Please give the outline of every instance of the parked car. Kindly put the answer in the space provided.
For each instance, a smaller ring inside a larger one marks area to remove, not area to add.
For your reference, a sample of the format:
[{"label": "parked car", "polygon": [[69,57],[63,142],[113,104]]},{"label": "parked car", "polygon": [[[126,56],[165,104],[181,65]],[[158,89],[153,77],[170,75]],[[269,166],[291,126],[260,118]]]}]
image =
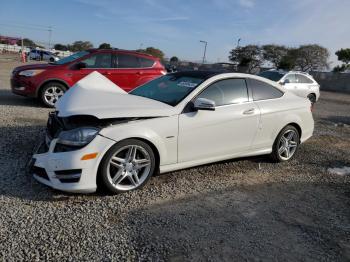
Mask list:
[{"label": "parked car", "polygon": [[295,154],[300,144],[312,136],[314,124],[309,101],[284,90],[279,84],[254,75],[231,73],[220,74],[207,71],[194,71],[169,74],[149,82],[128,93],[111,85],[111,82],[94,72],[80,82],[59,100],[56,106],[57,111],[50,114],[48,121],[46,139],[32,159],[34,177],[39,181],[56,189],[73,192],[94,192],[99,184],[113,193],[118,193],[136,189],[142,187],[152,175],[158,172],[162,173],[234,158],[269,154],[276,162],[290,160]]},{"label": "parked car", "polygon": [[27,65],[18,67],[13,70],[11,80],[12,92],[21,95],[39,98],[47,107],[53,107],[56,101],[72,86],[78,81],[92,72],[97,71],[104,75],[124,90],[129,91],[140,85],[145,83],[166,73],[165,69],[160,62],[159,59],[146,54],[139,53],[131,51],[108,49],[93,49],[79,52],[55,62],[47,64],[43,64]]},{"label": "parked car", "polygon": [[33,49],[28,54],[29,59],[33,60],[44,61],[54,62],[59,60],[60,58],[56,55],[48,51]]},{"label": "parked car", "polygon": [[261,76],[277,82],[284,86],[286,89],[291,91],[297,95],[303,97],[307,97],[313,104],[319,99],[320,93],[320,86],[315,80],[312,76],[307,73],[303,72],[295,71],[291,71],[287,72],[279,70],[270,70],[259,73],[259,76]]}]

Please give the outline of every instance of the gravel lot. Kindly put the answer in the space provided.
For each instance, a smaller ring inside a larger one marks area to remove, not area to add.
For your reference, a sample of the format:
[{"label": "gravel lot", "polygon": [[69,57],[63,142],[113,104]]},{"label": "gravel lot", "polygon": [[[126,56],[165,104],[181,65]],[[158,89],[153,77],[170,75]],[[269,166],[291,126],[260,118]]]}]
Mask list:
[{"label": "gravel lot", "polygon": [[245,260],[268,261],[272,260],[283,261],[350,261],[350,176],[331,175],[326,171],[330,167],[350,166],[350,95],[323,92],[314,112],[316,128],[314,137],[302,146],[293,161],[281,164],[272,164],[267,157],[250,158],[228,161],[153,177],[145,189],[115,196],[108,196],[103,194],[81,195],[67,194],[50,189],[36,182],[25,171],[25,165],[45,125],[49,110],[41,107],[35,100],[12,95],[9,88],[9,73],[18,63],[0,58],[0,244],[0,261],[31,260],[65,260],[69,261],[86,260],[121,260],[220,261]]}]

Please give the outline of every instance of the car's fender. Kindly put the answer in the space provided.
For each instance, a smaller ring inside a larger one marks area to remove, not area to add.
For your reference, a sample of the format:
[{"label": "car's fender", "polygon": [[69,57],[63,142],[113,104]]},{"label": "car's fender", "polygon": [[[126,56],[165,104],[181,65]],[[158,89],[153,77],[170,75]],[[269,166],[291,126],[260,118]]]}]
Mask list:
[{"label": "car's fender", "polygon": [[178,125],[178,115],[167,117],[159,117],[155,118],[134,120],[126,123],[109,126],[100,130],[100,135],[104,136],[117,142],[131,138],[137,138],[148,141],[150,143],[156,148],[160,157],[160,165],[172,164],[177,162],[177,147]]}]

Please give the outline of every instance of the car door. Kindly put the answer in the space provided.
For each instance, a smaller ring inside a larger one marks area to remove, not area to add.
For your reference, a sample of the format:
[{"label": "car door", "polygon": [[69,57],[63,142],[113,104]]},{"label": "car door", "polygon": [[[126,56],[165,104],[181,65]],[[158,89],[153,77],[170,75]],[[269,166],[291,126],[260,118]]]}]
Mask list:
[{"label": "car door", "polygon": [[302,97],[307,97],[311,92],[312,94],[312,89],[314,88],[316,84],[310,79],[306,76],[301,74],[296,74],[296,94]]},{"label": "car door", "polygon": [[239,153],[248,151],[250,148],[258,127],[259,117],[260,113],[258,108],[253,102],[249,100],[246,83],[245,79],[236,79],[234,78],[217,81],[209,86],[196,97],[199,98],[208,98],[216,103],[215,111],[200,110],[193,112],[182,113],[179,117],[178,157],[179,162],[184,162],[209,159],[219,159],[225,156],[231,156]]},{"label": "car door", "polygon": [[137,56],[129,54],[122,53],[118,53],[116,57],[116,65],[117,69],[113,75],[113,80],[116,84],[124,89],[128,92],[135,88],[139,79],[142,75],[142,71],[139,59]]},{"label": "car door", "polygon": [[113,81],[113,74],[115,70],[112,63],[113,59],[113,54],[110,52],[102,52],[100,53],[94,53],[90,56],[87,58],[80,61],[79,63],[84,63],[85,67],[83,68],[77,68],[71,71],[73,81],[76,82],[78,81],[89,74],[94,71],[97,71],[112,81]]}]

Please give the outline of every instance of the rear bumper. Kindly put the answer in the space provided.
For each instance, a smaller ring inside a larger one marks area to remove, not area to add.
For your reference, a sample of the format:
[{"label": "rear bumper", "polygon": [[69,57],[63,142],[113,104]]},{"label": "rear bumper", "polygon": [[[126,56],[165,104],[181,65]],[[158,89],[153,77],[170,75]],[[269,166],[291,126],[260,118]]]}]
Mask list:
[{"label": "rear bumper", "polygon": [[[53,152],[56,145],[57,139],[53,139],[47,149],[47,152],[40,152],[44,151],[39,148],[39,152],[33,155],[31,171],[35,179],[40,182],[55,189],[56,189],[68,192],[81,193],[88,193],[95,192],[97,187],[96,180],[99,165],[103,156],[106,152],[115,142],[99,135],[97,135],[93,141],[82,149],[66,152],[57,153]],[[83,155],[97,152],[98,154],[96,158],[88,160],[81,160]]]},{"label": "rear bumper", "polygon": [[306,119],[302,128],[302,134],[300,140],[301,143],[303,143],[307,140],[312,137],[314,130],[314,120],[311,112],[308,116],[309,119]]}]

